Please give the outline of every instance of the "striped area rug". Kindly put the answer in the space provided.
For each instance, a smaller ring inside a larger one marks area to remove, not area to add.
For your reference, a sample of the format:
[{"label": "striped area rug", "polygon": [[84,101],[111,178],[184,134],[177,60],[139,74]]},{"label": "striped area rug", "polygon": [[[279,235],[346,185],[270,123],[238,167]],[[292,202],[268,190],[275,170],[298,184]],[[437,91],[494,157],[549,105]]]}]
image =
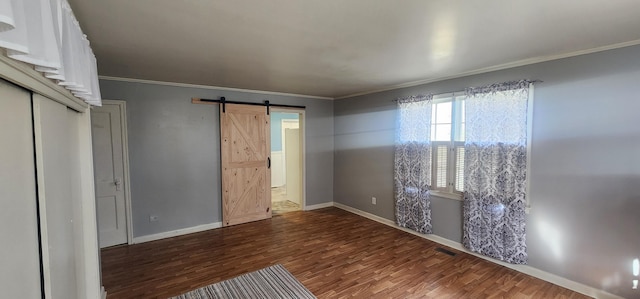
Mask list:
[{"label": "striped area rug", "polygon": [[190,299],[239,298],[283,298],[317,298],[308,290],[289,272],[282,265],[278,264],[253,272],[249,273],[224,281],[201,288],[200,288],[170,299]]}]

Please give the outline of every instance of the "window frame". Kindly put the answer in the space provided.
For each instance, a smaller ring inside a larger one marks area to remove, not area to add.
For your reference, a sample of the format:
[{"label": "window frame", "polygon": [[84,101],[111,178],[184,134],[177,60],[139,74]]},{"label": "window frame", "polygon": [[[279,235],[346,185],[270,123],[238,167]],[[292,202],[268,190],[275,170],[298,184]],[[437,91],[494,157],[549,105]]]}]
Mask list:
[{"label": "window frame", "polygon": [[[526,174],[526,189],[527,191],[525,213],[529,214],[532,208],[531,205],[530,186],[532,162],[531,164],[532,151],[534,102],[535,99],[534,84],[530,82],[529,87],[527,114],[527,159],[526,163],[527,167]],[[433,161],[434,161],[433,140],[432,143],[432,172],[431,183],[429,186],[431,195],[443,198],[446,198],[461,201],[463,200],[464,191],[451,192],[436,190],[431,188],[436,179]],[[457,97],[466,98],[466,93],[463,91],[457,91],[433,95],[432,104],[434,105],[441,102],[448,101],[454,101]],[[453,134],[455,120],[452,119],[452,139],[454,139]],[[454,109],[452,105],[452,118],[454,117]],[[461,143],[464,147],[464,141],[452,141]],[[456,175],[448,170],[448,175]],[[455,187],[455,176],[452,181]],[[453,146],[455,156],[455,146]],[[465,118],[465,127],[466,125],[466,116]],[[452,168],[455,172],[455,167]]]},{"label": "window frame", "polygon": [[[465,100],[465,92],[456,92],[454,93],[447,93],[435,95],[432,101],[432,105],[436,106],[437,104],[451,102],[451,133],[449,141],[434,141],[432,135],[431,146],[431,182],[429,186],[431,195],[439,197],[462,201],[464,192],[456,189],[457,157],[458,153],[455,149],[460,146],[464,147],[464,141],[456,140],[456,132],[461,124],[460,120],[462,112],[460,106],[456,104],[456,101]],[[438,168],[437,150],[438,146],[443,146],[444,144],[447,148],[446,187],[436,187],[438,178],[437,172]],[[432,126],[438,125],[434,123],[436,119],[432,117]]]}]

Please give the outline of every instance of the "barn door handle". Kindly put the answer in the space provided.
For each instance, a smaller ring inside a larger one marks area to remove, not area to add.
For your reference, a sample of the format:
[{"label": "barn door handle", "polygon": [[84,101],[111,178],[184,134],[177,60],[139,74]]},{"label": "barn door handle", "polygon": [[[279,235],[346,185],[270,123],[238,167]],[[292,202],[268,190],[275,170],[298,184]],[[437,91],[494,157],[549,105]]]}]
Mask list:
[{"label": "barn door handle", "polygon": [[268,165],[268,169],[270,169],[271,165],[271,161],[269,156],[267,159]]}]

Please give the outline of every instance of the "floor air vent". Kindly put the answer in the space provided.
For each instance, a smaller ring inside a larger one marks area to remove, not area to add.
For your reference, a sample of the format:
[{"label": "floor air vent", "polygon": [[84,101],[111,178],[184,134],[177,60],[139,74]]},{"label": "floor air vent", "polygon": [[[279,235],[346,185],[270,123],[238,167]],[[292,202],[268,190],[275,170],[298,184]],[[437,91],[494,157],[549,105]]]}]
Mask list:
[{"label": "floor air vent", "polygon": [[439,252],[444,253],[451,256],[455,256],[457,254],[453,252],[440,247],[437,247],[435,250]]}]

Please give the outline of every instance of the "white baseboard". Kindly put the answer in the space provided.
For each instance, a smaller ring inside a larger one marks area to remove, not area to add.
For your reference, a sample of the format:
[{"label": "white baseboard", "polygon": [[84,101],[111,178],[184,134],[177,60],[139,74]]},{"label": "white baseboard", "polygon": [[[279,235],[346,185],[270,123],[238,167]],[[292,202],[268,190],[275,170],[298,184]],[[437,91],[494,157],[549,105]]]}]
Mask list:
[{"label": "white baseboard", "polygon": [[216,222],[214,223],[200,225],[188,228],[181,229],[149,235],[142,236],[133,238],[133,244],[136,244],[153,241],[167,238],[194,233],[203,231],[222,227],[222,222]]},{"label": "white baseboard", "polygon": [[[171,231],[137,237],[134,237],[132,244],[136,244],[158,240],[188,234],[199,232],[203,231],[222,227],[222,222],[217,222],[215,223],[207,224]],[[317,204],[304,207],[305,212],[306,211],[324,208],[331,207],[335,204],[332,201],[327,203]]]},{"label": "white baseboard", "polygon": [[313,205],[309,205],[304,207],[304,211],[308,211],[313,210],[330,207],[334,206],[334,202],[328,202],[326,203],[319,204]]},{"label": "white baseboard", "polygon": [[337,202],[333,202],[333,206],[355,214],[372,220],[412,234],[455,249],[520,272],[546,281],[588,296],[600,299],[625,299],[619,296],[558,276],[527,265],[514,265],[490,258],[468,250],[464,248],[462,244],[433,234],[425,235],[409,229],[398,226],[392,221],[387,219]]},{"label": "white baseboard", "polygon": [[106,299],[107,297],[107,293],[103,285],[101,288],[101,297],[102,299]]}]

